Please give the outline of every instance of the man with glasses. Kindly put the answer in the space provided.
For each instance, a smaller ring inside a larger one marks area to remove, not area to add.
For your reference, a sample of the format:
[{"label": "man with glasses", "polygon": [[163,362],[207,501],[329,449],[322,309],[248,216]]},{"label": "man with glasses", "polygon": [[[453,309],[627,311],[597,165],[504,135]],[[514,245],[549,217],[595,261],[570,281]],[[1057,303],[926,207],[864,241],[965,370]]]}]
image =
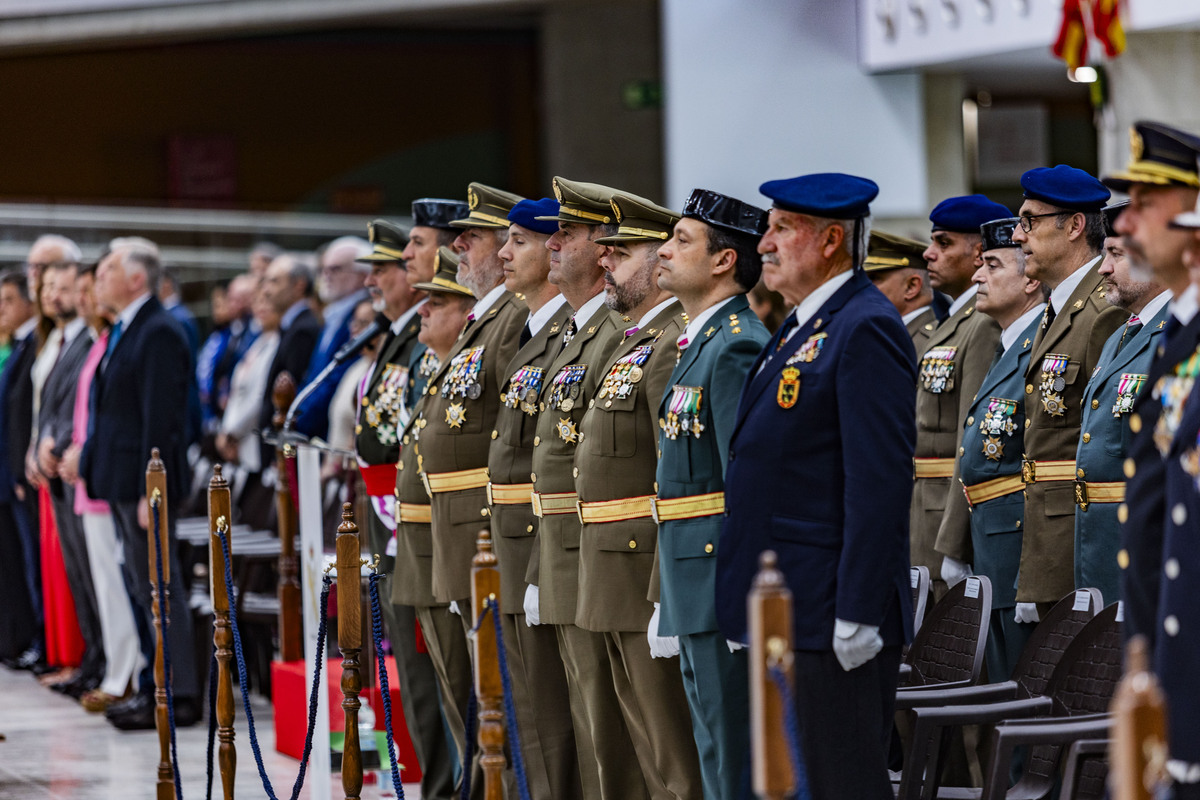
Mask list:
[{"label": "man with glasses", "polygon": [[1094,177],[1076,168],[1062,165],[1030,170],[1021,177],[1025,196],[1012,237],[1026,257],[1026,274],[1051,288],[1050,299],[1032,346],[1025,387],[1027,422],[1023,476],[1025,484],[1025,525],[1017,591],[1016,620],[1035,623],[1052,604],[1074,589],[1074,517],[1076,509],[1076,480],[1087,480],[1086,470],[1076,470],[1075,458],[1081,423],[1081,403],[1088,378],[1095,369],[1107,338],[1128,319],[1128,312],[1109,303],[1099,270],[1105,230],[1102,210],[1111,193]]}]

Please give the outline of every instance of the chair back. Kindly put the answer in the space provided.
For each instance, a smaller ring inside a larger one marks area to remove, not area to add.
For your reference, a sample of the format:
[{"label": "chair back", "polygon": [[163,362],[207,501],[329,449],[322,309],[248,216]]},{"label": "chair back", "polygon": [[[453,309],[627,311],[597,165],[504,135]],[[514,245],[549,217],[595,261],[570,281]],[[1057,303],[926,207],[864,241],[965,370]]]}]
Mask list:
[{"label": "chair back", "polygon": [[910,568],[912,593],[912,602],[914,617],[914,635],[920,629],[926,613],[931,590],[931,579],[929,569],[924,566],[914,566]]},{"label": "chair back", "polygon": [[982,668],[991,610],[991,584],[985,576],[971,576],[956,584],[942,599],[929,610],[905,657],[905,664],[911,668],[907,685],[930,685],[946,683],[974,683],[978,681]]},{"label": "chair back", "polygon": [[1079,589],[1067,595],[1054,605],[1033,631],[1014,667],[1011,678],[1017,683],[1019,696],[1028,697],[1044,695],[1051,676],[1070,644],[1087,623],[1104,607],[1101,593],[1096,589]]}]

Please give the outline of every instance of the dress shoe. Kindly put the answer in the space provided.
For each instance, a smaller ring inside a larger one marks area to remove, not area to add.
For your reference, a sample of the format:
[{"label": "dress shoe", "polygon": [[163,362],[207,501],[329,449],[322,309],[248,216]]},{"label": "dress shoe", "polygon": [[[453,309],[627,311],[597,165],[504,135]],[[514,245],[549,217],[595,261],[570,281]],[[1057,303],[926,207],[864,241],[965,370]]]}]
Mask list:
[{"label": "dress shoe", "polygon": [[[156,728],[155,717],[156,707],[153,695],[137,694],[129,701],[110,706],[105,713],[108,721],[120,730],[146,730]],[[188,727],[195,724],[199,717],[199,706],[193,698],[176,698],[175,703],[175,727]]]},{"label": "dress shoe", "polygon": [[84,694],[97,688],[100,683],[99,677],[80,673],[69,680],[49,685],[51,689],[78,701]]},{"label": "dress shoe", "polygon": [[60,669],[60,667],[54,666],[45,661],[41,661],[28,668],[30,672],[36,676],[42,676]]},{"label": "dress shoe", "polygon": [[5,660],[5,663],[9,668],[19,670],[30,670],[36,665],[44,663],[44,653],[38,648],[32,646],[15,658]]},{"label": "dress shoe", "polygon": [[124,697],[109,694],[97,688],[86,692],[80,697],[80,703],[85,710],[91,713],[100,713],[105,711],[110,707],[125,699]]}]

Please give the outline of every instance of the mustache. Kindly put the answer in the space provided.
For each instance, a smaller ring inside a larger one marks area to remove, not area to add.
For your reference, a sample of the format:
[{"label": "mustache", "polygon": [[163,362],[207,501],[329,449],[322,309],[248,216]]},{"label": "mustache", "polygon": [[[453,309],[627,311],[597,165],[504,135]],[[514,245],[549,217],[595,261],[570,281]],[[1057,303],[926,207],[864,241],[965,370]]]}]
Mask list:
[{"label": "mustache", "polygon": [[761,261],[763,265],[772,264],[770,265],[779,266],[779,258],[777,253],[767,253],[761,255]]}]

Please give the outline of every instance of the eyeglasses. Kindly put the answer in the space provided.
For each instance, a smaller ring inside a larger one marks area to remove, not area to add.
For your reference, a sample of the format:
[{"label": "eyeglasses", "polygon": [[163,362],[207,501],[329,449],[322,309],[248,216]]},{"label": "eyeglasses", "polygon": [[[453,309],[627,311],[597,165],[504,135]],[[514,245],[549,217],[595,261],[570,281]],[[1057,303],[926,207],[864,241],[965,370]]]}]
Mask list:
[{"label": "eyeglasses", "polygon": [[1018,217],[1020,228],[1026,233],[1030,233],[1033,228],[1033,220],[1046,217],[1055,217],[1067,215],[1073,213],[1064,211],[1065,212],[1052,212],[1034,215],[1022,215]]}]

